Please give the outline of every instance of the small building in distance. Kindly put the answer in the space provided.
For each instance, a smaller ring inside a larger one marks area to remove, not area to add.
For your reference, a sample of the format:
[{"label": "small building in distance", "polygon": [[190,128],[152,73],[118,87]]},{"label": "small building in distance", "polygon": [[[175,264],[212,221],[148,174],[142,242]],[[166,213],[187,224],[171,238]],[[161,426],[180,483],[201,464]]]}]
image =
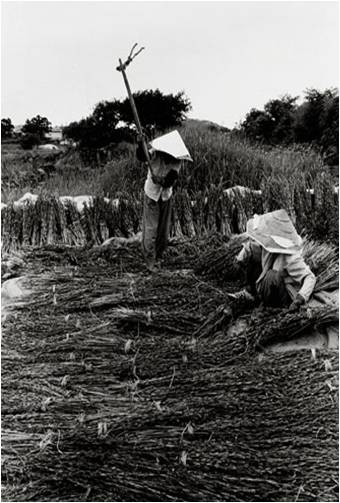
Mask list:
[{"label": "small building in distance", "polygon": [[13,131],[13,136],[16,137],[14,136],[18,137],[22,135],[22,129],[23,125],[15,125]]},{"label": "small building in distance", "polygon": [[[45,139],[49,141],[53,141],[60,142],[63,138],[62,131],[62,127],[53,127],[51,131],[45,135]],[[13,130],[14,136],[15,136],[19,137],[23,135],[22,129],[24,125],[16,125]]]},{"label": "small building in distance", "polygon": [[60,127],[55,127],[46,135],[46,139],[52,141],[56,141],[58,142],[62,140],[62,128]]}]

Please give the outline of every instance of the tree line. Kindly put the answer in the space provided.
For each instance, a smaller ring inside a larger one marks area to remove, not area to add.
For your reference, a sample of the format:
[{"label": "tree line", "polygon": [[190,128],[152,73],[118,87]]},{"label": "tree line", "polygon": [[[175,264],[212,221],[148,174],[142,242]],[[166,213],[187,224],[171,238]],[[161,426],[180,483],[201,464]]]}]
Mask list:
[{"label": "tree line", "polygon": [[254,141],[272,145],[306,144],[311,145],[319,150],[324,154],[325,160],[329,165],[339,165],[339,97],[337,89],[327,89],[322,92],[316,89],[308,89],[301,104],[297,104],[298,97],[293,97],[286,95],[279,99],[274,99],[267,102],[263,110],[253,109],[248,113],[238,129],[246,137]]},{"label": "tree line", "polygon": [[[63,128],[63,137],[72,142],[76,142],[80,149],[94,150],[115,145],[123,141],[131,142],[137,136],[129,99],[119,100],[101,101],[95,107],[92,113],[87,117],[71,123]],[[182,90],[176,94],[165,94],[158,89],[137,92],[133,95],[140,117],[144,132],[150,137],[169,128],[179,126],[186,117],[187,112],[191,109],[191,103]],[[51,128],[51,124],[47,117],[37,116],[27,120],[21,130],[21,143],[24,148],[30,148],[41,143]],[[1,120],[1,128],[2,138],[12,138],[14,127],[9,117]]]},{"label": "tree line", "polygon": [[[338,165],[339,153],[339,98],[337,89],[327,89],[322,92],[316,89],[305,90],[304,102],[297,104],[298,98],[287,95],[267,102],[263,110],[251,109],[239,126],[233,129],[232,133],[266,145],[308,144],[319,150],[329,165]],[[110,101],[102,101],[96,105],[92,113],[88,117],[72,122],[63,128],[63,137],[77,144],[81,150],[96,150],[114,146],[123,141],[132,142],[136,139],[136,130],[130,104],[128,99],[116,100]],[[190,101],[183,91],[173,94],[165,94],[158,89],[136,92],[134,97],[144,131],[149,138],[170,128],[178,126],[185,120],[191,107]],[[51,124],[47,117],[37,116],[27,120],[22,129],[21,145],[25,148],[29,148],[42,142],[51,128]],[[6,118],[1,120],[1,130],[2,138],[12,138],[14,127],[10,119]]]},{"label": "tree line", "polygon": [[[21,130],[21,136],[20,140],[21,146],[25,149],[30,149],[35,146],[39,145],[44,141],[46,134],[52,130],[52,125],[50,121],[45,117],[38,115],[30,119],[27,119]],[[14,127],[10,118],[3,118],[1,121],[1,133],[2,139],[9,139],[13,137]]]}]

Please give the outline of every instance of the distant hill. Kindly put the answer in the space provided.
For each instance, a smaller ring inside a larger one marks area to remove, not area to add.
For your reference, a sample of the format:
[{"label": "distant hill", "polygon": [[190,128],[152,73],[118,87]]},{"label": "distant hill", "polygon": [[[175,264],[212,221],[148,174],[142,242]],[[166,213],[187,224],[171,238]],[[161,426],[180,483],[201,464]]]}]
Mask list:
[{"label": "distant hill", "polygon": [[215,131],[226,132],[230,132],[230,129],[224,126],[222,126],[214,122],[207,120],[191,119],[187,119],[183,124],[183,126],[194,127],[198,129]]}]

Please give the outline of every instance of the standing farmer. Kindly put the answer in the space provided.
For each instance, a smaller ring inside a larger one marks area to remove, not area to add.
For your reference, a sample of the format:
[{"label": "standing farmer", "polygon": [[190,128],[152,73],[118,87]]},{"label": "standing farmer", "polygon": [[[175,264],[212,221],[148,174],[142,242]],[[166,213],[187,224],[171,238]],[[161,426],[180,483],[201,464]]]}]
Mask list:
[{"label": "standing farmer", "polygon": [[[155,270],[156,261],[161,259],[163,253],[166,248],[168,241],[171,222],[172,202],[172,195],[173,187],[178,178],[179,171],[183,160],[193,161],[179,133],[175,130],[156,139],[150,142],[149,152],[152,170],[148,169],[148,173],[144,186],[143,224],[142,229],[142,248],[148,270]],[[143,162],[147,162],[140,142],[137,149],[137,158]]]}]

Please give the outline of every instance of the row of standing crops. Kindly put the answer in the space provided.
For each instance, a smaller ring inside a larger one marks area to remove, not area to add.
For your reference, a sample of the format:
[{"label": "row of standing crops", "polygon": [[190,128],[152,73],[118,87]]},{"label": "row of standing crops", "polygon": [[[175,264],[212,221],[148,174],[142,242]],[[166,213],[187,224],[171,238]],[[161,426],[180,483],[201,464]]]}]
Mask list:
[{"label": "row of standing crops", "polygon": [[[337,195],[327,181],[318,184],[313,194],[307,191],[303,182],[295,184],[293,191],[283,197],[284,185],[277,177],[270,180],[262,192],[239,188],[231,190],[222,190],[221,186],[211,186],[190,196],[186,190],[179,190],[174,194],[172,236],[198,237],[217,232],[227,236],[245,231],[247,220],[256,213],[261,213],[281,208],[287,209],[299,231],[316,238],[320,237],[333,241],[337,239]],[[91,204],[85,205],[81,213],[71,201],[62,204],[55,196],[40,196],[35,204],[27,203],[21,206],[11,204],[2,210],[2,242],[4,251],[16,250],[24,246],[40,246],[48,244],[62,244],[82,246],[101,243],[111,236],[129,237],[141,230],[142,202],[142,192],[137,196],[127,193],[121,193],[119,199],[119,204],[115,205],[101,197],[94,197]]]}]

